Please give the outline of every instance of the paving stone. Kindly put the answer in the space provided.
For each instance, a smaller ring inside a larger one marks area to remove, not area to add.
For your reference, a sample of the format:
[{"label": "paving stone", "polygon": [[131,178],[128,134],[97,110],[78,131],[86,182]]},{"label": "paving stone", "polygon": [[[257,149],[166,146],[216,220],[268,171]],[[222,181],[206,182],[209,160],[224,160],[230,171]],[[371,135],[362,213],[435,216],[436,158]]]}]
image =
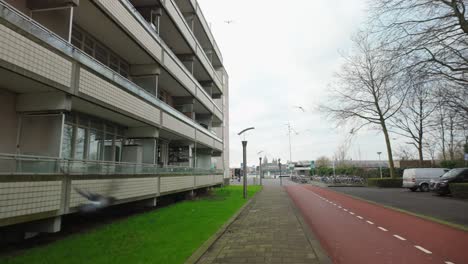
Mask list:
[{"label": "paving stone", "polygon": [[278,186],[265,186],[263,190],[258,194],[250,204],[238,217],[227,230],[207,251],[200,259],[197,263],[278,263],[319,263],[317,256],[296,216],[295,212],[292,206],[291,201],[283,188]]}]

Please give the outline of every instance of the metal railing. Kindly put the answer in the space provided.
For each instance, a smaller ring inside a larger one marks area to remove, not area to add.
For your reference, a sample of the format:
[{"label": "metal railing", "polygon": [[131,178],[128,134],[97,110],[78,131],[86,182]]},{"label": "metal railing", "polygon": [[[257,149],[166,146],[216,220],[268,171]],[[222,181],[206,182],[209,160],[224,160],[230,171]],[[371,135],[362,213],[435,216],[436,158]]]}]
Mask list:
[{"label": "metal railing", "polygon": [[223,170],[211,169],[205,169],[189,167],[167,166],[162,167],[152,164],[118,162],[83,160],[62,159],[58,158],[41,156],[8,154],[0,153],[0,174],[5,175],[27,174],[60,175],[68,174],[73,175],[157,175],[165,174],[182,175],[221,174]]}]

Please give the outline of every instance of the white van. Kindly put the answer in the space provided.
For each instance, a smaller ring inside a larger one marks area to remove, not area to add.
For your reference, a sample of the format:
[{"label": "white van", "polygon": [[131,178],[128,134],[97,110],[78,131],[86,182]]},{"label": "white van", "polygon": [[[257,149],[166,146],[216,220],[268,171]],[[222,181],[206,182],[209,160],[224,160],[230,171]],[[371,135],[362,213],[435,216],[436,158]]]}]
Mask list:
[{"label": "white van", "polygon": [[438,168],[412,168],[410,169],[405,169],[403,173],[403,187],[412,190],[410,191],[415,191],[419,188],[423,192],[429,191],[430,181],[434,179],[437,179],[450,169]]}]

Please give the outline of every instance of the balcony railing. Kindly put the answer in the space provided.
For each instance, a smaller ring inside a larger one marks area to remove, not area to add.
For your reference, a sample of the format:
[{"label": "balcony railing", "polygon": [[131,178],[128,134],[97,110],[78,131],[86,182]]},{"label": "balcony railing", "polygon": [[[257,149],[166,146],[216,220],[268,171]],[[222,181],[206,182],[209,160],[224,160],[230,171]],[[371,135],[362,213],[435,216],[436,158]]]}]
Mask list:
[{"label": "balcony railing", "polygon": [[207,175],[222,174],[223,170],[211,169],[205,169],[189,167],[167,166],[161,167],[154,164],[131,163],[121,162],[96,161],[88,160],[74,160],[40,156],[24,155],[6,154],[0,153],[0,175],[14,175],[18,174],[29,175],[33,174],[36,175],[161,175],[165,174],[176,175]]}]

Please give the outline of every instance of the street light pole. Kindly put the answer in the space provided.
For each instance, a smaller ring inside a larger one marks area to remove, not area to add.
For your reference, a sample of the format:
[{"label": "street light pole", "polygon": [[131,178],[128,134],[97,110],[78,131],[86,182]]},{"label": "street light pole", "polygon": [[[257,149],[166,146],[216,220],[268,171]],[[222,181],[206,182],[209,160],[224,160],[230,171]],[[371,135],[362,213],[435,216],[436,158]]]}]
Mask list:
[{"label": "street light pole", "polygon": [[282,182],[281,171],[281,159],[278,159],[279,171],[280,185],[281,186],[282,186]]},{"label": "street light pole", "polygon": [[381,156],[382,152],[377,152],[377,153],[379,156],[379,162],[380,176],[381,180],[383,178],[382,171],[381,158],[380,154]]},{"label": "street light pole", "polygon": [[[247,142],[245,139],[245,133],[244,136],[244,140],[242,141],[243,151],[243,169],[244,173],[243,182],[243,198],[246,199],[247,197],[247,163],[246,150]],[[254,127],[250,127],[243,130],[238,133],[239,136],[246,132],[247,131],[255,129]]]},{"label": "street light pole", "polygon": [[260,185],[262,185],[262,159],[263,158],[259,157],[259,176],[260,180],[259,178]]}]

